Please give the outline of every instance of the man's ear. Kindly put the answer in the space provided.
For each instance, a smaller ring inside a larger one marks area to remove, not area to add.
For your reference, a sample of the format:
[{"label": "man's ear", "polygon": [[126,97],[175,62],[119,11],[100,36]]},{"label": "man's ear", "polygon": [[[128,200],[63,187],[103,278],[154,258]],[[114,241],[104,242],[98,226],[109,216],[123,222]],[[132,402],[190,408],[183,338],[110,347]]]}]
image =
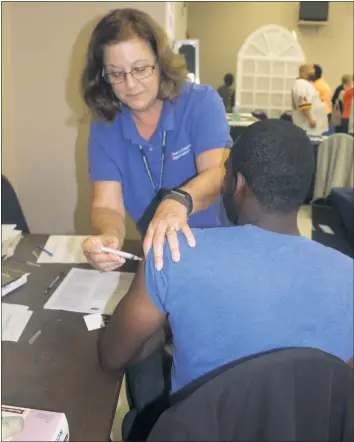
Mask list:
[{"label": "man's ear", "polygon": [[241,199],[245,196],[244,195],[246,184],[245,178],[243,174],[239,172],[238,171],[235,180],[234,196],[238,199],[237,200]]}]

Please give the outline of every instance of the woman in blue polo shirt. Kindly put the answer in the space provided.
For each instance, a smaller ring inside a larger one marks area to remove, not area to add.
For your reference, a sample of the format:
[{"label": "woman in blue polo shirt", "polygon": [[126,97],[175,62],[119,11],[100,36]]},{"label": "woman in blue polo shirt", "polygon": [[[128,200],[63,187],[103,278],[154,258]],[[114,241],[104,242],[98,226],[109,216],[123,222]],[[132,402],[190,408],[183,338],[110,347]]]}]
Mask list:
[{"label": "woman in blue polo shirt", "polygon": [[173,260],[178,261],[180,257],[176,230],[182,230],[190,246],[195,246],[195,241],[190,227],[210,227],[219,225],[215,201],[219,196],[223,178],[223,164],[229,140],[229,129],[222,101],[215,90],[211,87],[187,82],[185,62],[183,57],[173,52],[164,31],[145,13],[132,9],[117,9],[105,16],[94,29],[89,45],[86,65],[82,77],[82,87],[85,100],[94,117],[90,131],[88,151],[90,177],[93,184],[92,223],[97,235],[89,238],[84,244],[84,250],[89,261],[93,266],[103,271],[111,271],[122,265],[125,261],[116,255],[101,253],[101,245],[118,249],[122,246],[125,235],[124,221],[126,212],[133,218],[144,239],[144,254],[153,246],[156,268],[161,269],[163,265],[163,245],[166,236],[169,243]]}]

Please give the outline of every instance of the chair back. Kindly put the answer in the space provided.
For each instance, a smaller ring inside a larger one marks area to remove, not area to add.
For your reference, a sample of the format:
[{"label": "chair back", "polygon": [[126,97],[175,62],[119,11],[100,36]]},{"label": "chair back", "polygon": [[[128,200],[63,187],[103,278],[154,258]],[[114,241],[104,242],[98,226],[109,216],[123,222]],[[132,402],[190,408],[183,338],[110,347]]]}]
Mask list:
[{"label": "chair back", "polygon": [[206,382],[193,383],[175,394],[181,399],[162,414],[149,435],[148,441],[231,441],[279,441],[283,440],[294,441],[314,440],[329,441],[354,441],[353,378],[353,369],[340,359],[316,349],[306,348],[290,348],[275,350],[254,356],[229,364],[220,370],[213,376],[208,375]]},{"label": "chair back", "polygon": [[326,139],[322,141],[318,148],[314,193],[313,198],[315,200],[319,198],[326,198],[331,192],[334,187],[354,187],[353,169],[354,163],[353,159],[354,151],[354,138],[347,134],[337,133],[330,136]]},{"label": "chair back", "polygon": [[1,224],[16,224],[17,228],[24,233],[29,233],[29,228],[21,207],[19,200],[13,187],[7,178],[3,174],[1,177],[1,199],[2,197],[1,206]]}]

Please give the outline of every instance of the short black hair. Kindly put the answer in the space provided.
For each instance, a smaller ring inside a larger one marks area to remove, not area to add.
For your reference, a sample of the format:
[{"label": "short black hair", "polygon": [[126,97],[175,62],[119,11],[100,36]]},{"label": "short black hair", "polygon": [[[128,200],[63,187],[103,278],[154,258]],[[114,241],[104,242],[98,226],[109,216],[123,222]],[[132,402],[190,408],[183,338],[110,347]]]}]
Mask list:
[{"label": "short black hair", "polygon": [[224,77],[224,84],[227,86],[231,86],[233,84],[234,80],[234,75],[231,73],[227,73]]},{"label": "short black hair", "polygon": [[275,213],[288,214],[297,210],[304,202],[312,180],[314,171],[314,159],[313,148],[309,139],[304,131],[292,123],[278,119],[267,119],[255,123],[248,127],[236,141],[231,152],[231,160],[233,176],[240,172],[245,178],[246,183],[252,191],[265,213]]},{"label": "short black hair", "polygon": [[322,73],[323,71],[320,65],[315,64],[314,67],[315,75],[316,79],[318,79],[322,77]]}]

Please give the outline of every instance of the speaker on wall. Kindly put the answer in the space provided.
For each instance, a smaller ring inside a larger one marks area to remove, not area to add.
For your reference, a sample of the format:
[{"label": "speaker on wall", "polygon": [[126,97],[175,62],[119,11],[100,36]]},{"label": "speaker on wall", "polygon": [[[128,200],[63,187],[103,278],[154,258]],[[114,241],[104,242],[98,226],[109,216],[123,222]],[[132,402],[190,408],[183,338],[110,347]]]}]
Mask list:
[{"label": "speaker on wall", "polygon": [[299,17],[300,23],[310,22],[314,23],[318,22],[323,23],[327,22],[328,18],[329,6],[329,2],[324,2],[320,1],[316,2],[310,1],[301,1],[299,9]]}]

